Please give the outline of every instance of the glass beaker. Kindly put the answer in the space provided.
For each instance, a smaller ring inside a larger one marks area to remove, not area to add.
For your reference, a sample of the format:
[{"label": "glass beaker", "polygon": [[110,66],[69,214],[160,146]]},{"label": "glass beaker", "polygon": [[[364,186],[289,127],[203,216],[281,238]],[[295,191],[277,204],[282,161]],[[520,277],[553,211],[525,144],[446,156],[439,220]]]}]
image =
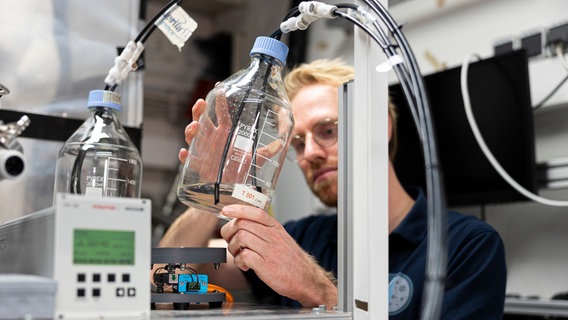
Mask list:
[{"label": "glass beaker", "polygon": [[222,218],[228,219],[218,214],[223,206],[237,203],[253,205],[267,210],[287,151],[294,123],[289,99],[284,88],[281,72],[286,60],[288,48],[284,43],[269,37],[258,37],[250,53],[251,61],[248,67],[237,72],[217,85],[206,97],[207,109],[198,119],[199,125],[198,133],[189,147],[190,154],[184,164],[177,191],[178,197],[184,204],[211,212]]}]

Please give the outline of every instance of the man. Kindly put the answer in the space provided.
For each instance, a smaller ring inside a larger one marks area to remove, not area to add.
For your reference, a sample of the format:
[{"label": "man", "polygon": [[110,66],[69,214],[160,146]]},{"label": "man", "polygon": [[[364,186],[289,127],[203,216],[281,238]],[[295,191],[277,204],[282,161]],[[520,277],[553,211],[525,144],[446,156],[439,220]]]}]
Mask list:
[{"label": "man", "polygon": [[[280,304],[310,307],[325,304],[329,309],[337,304],[337,290],[335,280],[337,269],[337,215],[315,215],[282,225],[260,208],[241,205],[233,205],[224,207],[221,214],[234,219],[221,228],[221,236],[226,240],[228,250],[234,258],[234,266],[245,272],[246,281],[236,272],[225,278],[250,284],[254,292],[264,297],[275,297]],[[291,148],[311,190],[325,205],[337,207],[338,179],[338,149],[337,142],[338,86],[354,77],[353,69],[336,60],[319,60],[294,69],[285,78],[286,89],[291,100],[295,121]],[[495,230],[477,219],[450,212],[448,223],[448,269],[442,319],[502,319],[506,279],[503,243]],[[390,143],[390,159],[388,167],[389,274],[395,289],[389,303],[389,314],[392,319],[415,319],[419,316],[425,272],[426,244],[426,206],[424,192],[419,189],[405,189],[398,180],[392,162],[395,150],[396,115],[393,107],[389,106],[388,134]],[[205,216],[191,209],[170,228],[160,245],[205,245],[206,234],[199,242],[189,236],[192,223],[200,223],[196,233],[203,233]],[[189,144],[198,129],[194,121],[185,130],[186,139]],[[204,108],[205,102],[199,100],[193,108],[195,120]],[[181,149],[179,157],[182,162],[187,156],[187,150]],[[217,222],[208,221],[209,234]]]}]

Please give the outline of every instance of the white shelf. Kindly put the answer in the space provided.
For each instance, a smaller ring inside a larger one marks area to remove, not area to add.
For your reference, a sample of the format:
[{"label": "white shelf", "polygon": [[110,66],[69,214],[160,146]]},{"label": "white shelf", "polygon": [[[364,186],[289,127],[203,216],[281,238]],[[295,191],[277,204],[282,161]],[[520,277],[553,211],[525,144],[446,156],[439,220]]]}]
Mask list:
[{"label": "white shelf", "polygon": [[[568,74],[561,64],[557,57],[549,57],[547,58],[534,58],[529,61],[529,67],[531,94],[532,103],[535,105],[541,102]],[[560,106],[568,106],[568,83],[566,83],[542,106],[545,108]]]},{"label": "white shelf", "polygon": [[563,158],[561,159],[555,159],[545,162],[537,164],[537,176],[539,187],[550,189],[568,188],[568,158]]},{"label": "white shelf", "polygon": [[568,316],[568,301],[550,300],[533,300],[529,299],[507,298],[505,302],[505,314],[527,315],[560,316]]}]

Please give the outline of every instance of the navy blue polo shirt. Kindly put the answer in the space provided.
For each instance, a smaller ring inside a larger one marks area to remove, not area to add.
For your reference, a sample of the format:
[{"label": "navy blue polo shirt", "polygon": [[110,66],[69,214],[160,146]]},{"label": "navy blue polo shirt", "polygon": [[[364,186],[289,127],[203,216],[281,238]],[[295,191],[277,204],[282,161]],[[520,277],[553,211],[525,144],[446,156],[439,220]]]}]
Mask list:
[{"label": "navy blue polo shirt", "polygon": [[[466,216],[453,211],[448,212],[448,260],[445,291],[441,319],[481,319],[485,320],[502,319],[503,314],[506,286],[506,269],[504,248],[501,238],[492,227],[473,216]],[[420,190],[414,190],[412,196],[416,199],[416,203],[402,222],[389,236],[389,281],[395,278],[392,282],[391,296],[389,300],[389,319],[419,319],[420,305],[424,283],[427,245],[427,211],[425,194]]]},{"label": "navy blue polo shirt", "polygon": [[[450,210],[448,214],[448,262],[446,284],[442,314],[442,319],[502,319],[506,286],[506,270],[503,244],[497,232],[489,225],[472,216],[466,216]],[[389,300],[389,319],[419,319],[420,306],[424,281],[427,244],[427,218],[426,199],[422,190],[411,190],[411,195],[416,199],[416,203],[402,222],[389,236],[389,279],[391,296]],[[331,215],[315,215],[285,224],[285,228],[304,250],[313,255],[323,268],[337,275],[337,214]],[[278,295],[257,278],[252,270],[246,273],[255,294],[263,302],[299,307],[299,302]]]}]

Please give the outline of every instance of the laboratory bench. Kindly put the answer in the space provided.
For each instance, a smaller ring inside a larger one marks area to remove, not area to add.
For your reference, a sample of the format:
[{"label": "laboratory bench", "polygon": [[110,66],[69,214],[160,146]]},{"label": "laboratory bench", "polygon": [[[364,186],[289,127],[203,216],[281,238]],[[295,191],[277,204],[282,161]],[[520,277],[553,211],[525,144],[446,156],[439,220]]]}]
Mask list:
[{"label": "laboratory bench", "polygon": [[164,320],[168,319],[195,318],[202,320],[211,319],[303,319],[353,319],[352,313],[348,312],[324,310],[320,308],[292,308],[273,305],[258,304],[229,302],[225,302],[221,308],[210,308],[206,305],[196,305],[192,304],[189,310],[174,310],[172,304],[158,304],[157,309],[151,311],[151,319],[157,319]]}]

